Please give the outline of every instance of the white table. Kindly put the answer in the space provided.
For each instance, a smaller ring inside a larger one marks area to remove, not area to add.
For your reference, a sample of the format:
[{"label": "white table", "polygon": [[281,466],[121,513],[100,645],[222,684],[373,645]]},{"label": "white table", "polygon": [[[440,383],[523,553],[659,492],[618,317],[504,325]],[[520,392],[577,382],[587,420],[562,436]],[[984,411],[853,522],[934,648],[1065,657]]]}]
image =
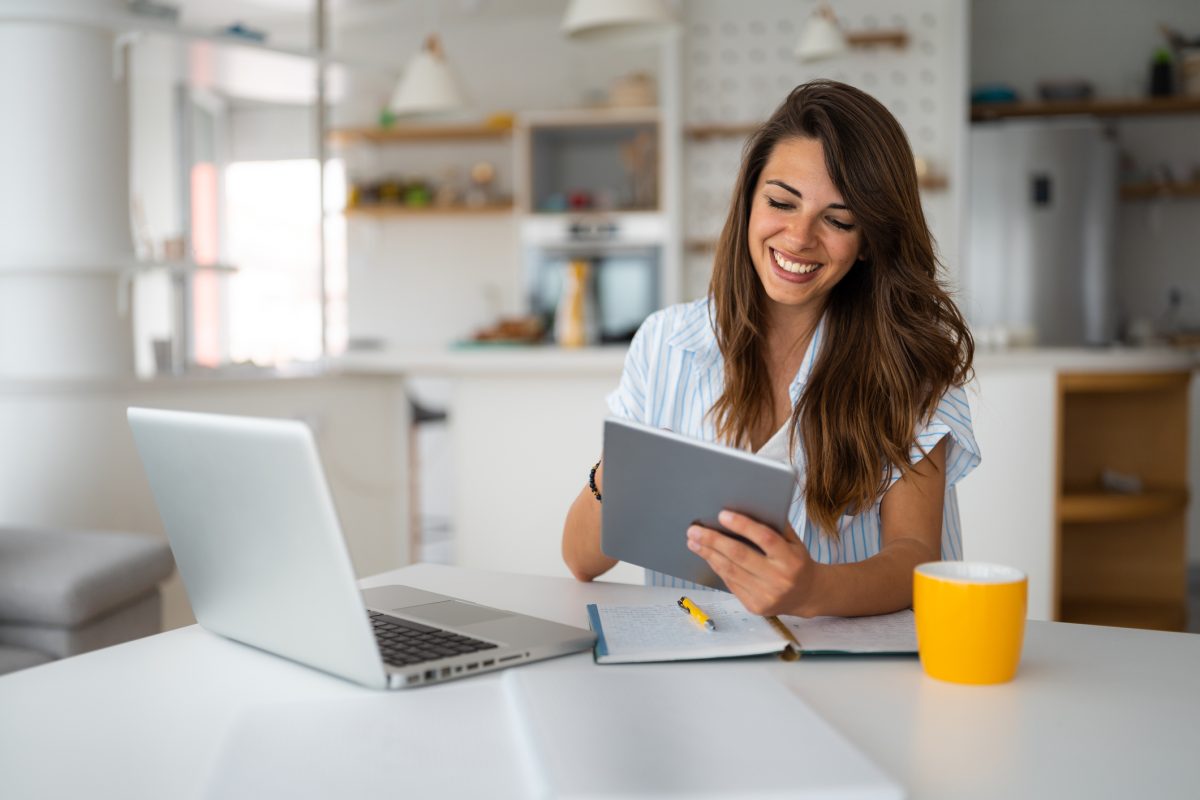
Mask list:
[{"label": "white table", "polygon": [[[262,766],[257,793],[301,776],[314,797],[333,789],[345,796],[368,791],[372,775],[395,774],[395,796],[522,796],[497,673],[410,691],[379,694],[225,640],[193,626],[0,678],[0,794],[6,798],[93,796],[200,798],[217,788],[229,789],[220,771],[258,747]],[[1031,621],[1017,680],[995,687],[958,687],[925,677],[914,658],[812,658],[789,664],[766,658],[740,662],[747,670],[767,668],[915,797],[1196,797],[1200,792],[1200,636]],[[672,590],[419,565],[367,579],[364,586],[397,581],[584,627],[587,602],[636,602],[672,596]],[[307,748],[280,753],[263,739],[291,720]],[[604,670],[582,654],[520,668]],[[664,670],[714,670],[710,663],[659,665]],[[355,720],[372,719],[371,737],[356,736]],[[461,752],[471,752],[471,770],[452,767]],[[587,748],[586,726],[581,723],[579,745]]]}]

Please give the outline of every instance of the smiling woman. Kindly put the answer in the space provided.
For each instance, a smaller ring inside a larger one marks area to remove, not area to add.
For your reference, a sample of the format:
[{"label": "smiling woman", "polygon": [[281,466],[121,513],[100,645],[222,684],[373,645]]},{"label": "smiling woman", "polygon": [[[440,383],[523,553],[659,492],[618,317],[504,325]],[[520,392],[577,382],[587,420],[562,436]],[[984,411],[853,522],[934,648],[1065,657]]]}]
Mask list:
[{"label": "smiling woman", "polygon": [[[911,604],[912,569],[922,561],[961,558],[962,547],[954,485],[980,462],[962,384],[969,378],[974,346],[964,320],[937,278],[938,265],[919,199],[914,161],[902,128],[881,103],[849,85],[819,80],[795,89],[748,143],[717,252],[708,299],[659,311],[645,322],[632,343],[620,385],[608,400],[614,415],[758,452],[792,465],[798,475],[788,530],[776,530],[727,511],[720,523],[755,543],[762,552],[704,527],[647,534],[684,537],[753,613],[852,616],[889,612]],[[586,581],[614,565],[598,548],[604,462],[568,512],[563,541],[564,558],[576,576]],[[680,582],[670,576],[647,573],[649,583]]]}]

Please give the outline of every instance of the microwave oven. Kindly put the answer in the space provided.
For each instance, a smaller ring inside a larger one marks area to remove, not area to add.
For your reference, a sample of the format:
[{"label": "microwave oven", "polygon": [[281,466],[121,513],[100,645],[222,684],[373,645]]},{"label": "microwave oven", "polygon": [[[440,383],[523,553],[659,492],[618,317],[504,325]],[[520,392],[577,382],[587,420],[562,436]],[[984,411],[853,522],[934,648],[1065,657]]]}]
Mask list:
[{"label": "microwave oven", "polygon": [[591,306],[595,343],[629,342],[644,319],[660,307],[661,283],[662,235],[665,228],[660,215],[642,215],[617,215],[589,218],[544,218],[529,221],[522,229],[530,310],[542,319],[548,332],[554,330],[554,318],[565,289],[570,264],[583,261],[589,267],[585,290]]}]

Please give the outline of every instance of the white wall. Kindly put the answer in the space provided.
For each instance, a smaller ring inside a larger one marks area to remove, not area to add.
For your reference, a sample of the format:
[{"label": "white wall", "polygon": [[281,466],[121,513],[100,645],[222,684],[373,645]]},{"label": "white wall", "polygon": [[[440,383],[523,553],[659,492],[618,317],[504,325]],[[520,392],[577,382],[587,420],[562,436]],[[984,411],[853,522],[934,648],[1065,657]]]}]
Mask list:
[{"label": "white wall", "polygon": [[[684,38],[684,111],[687,124],[756,123],[765,120],[794,86],[819,77],[842,81],[865,90],[890,109],[905,130],[915,155],[927,161],[932,171],[948,178],[948,189],[922,192],[924,211],[950,281],[956,280],[961,254],[960,231],[965,194],[966,87],[965,83],[967,7],[958,0],[905,0],[885,5],[867,0],[841,0],[834,9],[847,31],[901,28],[910,35],[909,47],[853,50],[842,57],[803,64],[793,56],[801,28],[817,4],[770,0],[734,4],[715,0],[687,2]],[[741,158],[742,137],[686,141],[684,177],[686,235],[689,239],[712,240],[720,233]],[[711,271],[711,251],[689,256],[684,277],[689,297],[704,294]]]}]

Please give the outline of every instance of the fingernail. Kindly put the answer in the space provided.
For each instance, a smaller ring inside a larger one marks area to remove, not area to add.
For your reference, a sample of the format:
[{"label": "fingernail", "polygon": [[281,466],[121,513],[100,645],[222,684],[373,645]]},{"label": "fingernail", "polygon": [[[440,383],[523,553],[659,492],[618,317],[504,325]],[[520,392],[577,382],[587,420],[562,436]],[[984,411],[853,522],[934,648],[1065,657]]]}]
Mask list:
[{"label": "fingernail", "polygon": [[718,516],[719,521],[723,524],[728,525],[732,522],[734,516],[732,512],[726,510],[722,510]]},{"label": "fingernail", "polygon": [[687,538],[691,541],[697,541],[700,533],[696,526],[690,526],[687,530]]},{"label": "fingernail", "polygon": [[698,541],[690,537],[687,543],[688,549],[694,551],[698,551],[700,545]]}]

